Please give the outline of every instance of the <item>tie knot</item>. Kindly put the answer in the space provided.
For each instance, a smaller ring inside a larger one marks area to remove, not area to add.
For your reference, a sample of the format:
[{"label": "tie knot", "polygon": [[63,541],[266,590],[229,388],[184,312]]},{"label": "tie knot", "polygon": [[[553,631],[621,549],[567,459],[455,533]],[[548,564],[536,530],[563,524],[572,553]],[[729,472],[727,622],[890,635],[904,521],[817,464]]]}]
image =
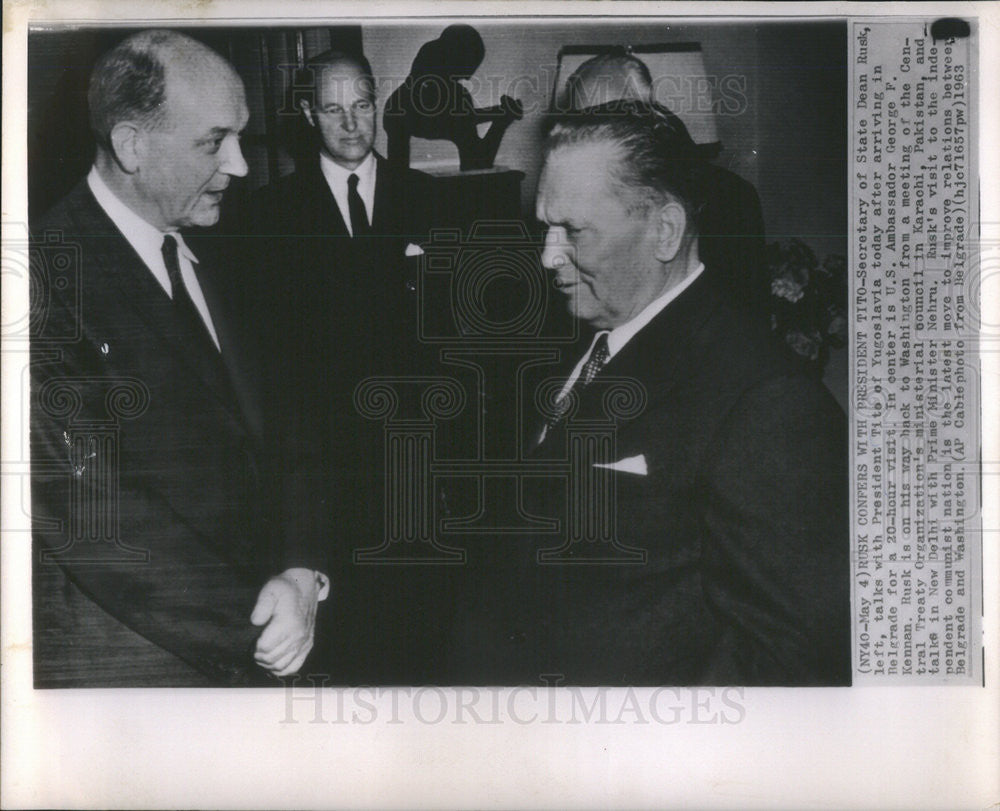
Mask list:
[{"label": "tie knot", "polygon": [[349,190],[356,190],[359,182],[359,178],[355,173],[351,173],[348,178],[348,186]]}]

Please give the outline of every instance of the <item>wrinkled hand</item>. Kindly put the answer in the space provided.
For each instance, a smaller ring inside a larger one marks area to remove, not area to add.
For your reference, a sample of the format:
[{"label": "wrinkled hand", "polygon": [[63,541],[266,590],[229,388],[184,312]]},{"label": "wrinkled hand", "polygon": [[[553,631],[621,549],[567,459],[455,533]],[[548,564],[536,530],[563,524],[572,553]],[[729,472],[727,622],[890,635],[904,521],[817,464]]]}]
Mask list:
[{"label": "wrinkled hand", "polygon": [[317,603],[326,597],[329,585],[311,569],[292,568],[269,580],[262,589],[250,618],[252,625],[265,626],[257,641],[254,659],[258,665],[280,677],[294,674],[301,667],[313,644]]}]

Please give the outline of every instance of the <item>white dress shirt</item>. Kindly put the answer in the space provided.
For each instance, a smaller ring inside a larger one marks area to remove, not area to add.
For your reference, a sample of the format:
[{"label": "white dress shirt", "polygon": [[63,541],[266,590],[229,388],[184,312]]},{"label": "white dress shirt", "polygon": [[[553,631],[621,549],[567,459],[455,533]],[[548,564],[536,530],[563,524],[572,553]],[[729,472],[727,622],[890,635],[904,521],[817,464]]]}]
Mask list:
[{"label": "white dress shirt", "polygon": [[348,198],[348,179],[351,174],[358,175],[358,193],[365,206],[369,225],[372,221],[377,166],[374,153],[370,152],[356,169],[349,170],[338,164],[321,151],[320,156],[320,166],[325,179],[334,197],[348,231],[353,236]]},{"label": "white dress shirt", "polygon": [[[166,233],[161,231],[140,217],[119,199],[104,182],[96,168],[92,167],[87,179],[89,187],[98,203],[140,257],[167,295],[173,298],[170,279],[162,255],[162,245]],[[169,232],[175,239],[178,246],[178,255],[182,279],[189,295],[217,348],[221,349],[208,307],[194,269],[197,259],[178,232]]]},{"label": "white dress shirt", "polygon": [[[704,264],[700,262],[696,269],[681,282],[668,290],[648,305],[633,318],[627,322],[611,330],[597,331],[590,346],[580,359],[562,387],[557,399],[563,398],[573,387],[601,335],[607,335],[608,347],[608,362],[644,327],[657,315],[688,288],[704,272]],[[537,441],[539,445],[544,440],[548,425],[542,427],[540,436]]]}]

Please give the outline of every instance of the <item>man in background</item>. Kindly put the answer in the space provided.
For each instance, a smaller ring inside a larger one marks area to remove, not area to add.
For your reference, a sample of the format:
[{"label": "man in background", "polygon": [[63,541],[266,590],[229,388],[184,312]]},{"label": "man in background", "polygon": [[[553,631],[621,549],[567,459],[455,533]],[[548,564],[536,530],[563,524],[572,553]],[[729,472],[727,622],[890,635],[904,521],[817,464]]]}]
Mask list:
[{"label": "man in background", "polygon": [[385,441],[381,423],[365,418],[356,406],[354,392],[365,378],[433,374],[433,367],[418,337],[418,296],[419,244],[427,240],[429,200],[425,174],[391,165],[374,152],[377,103],[374,78],[364,56],[330,50],[310,60],[295,89],[313,88],[301,102],[301,114],[315,141],[315,151],[290,174],[257,192],[250,227],[244,241],[251,262],[260,265],[260,321],[268,325],[265,338],[273,431],[279,436],[285,464],[283,514],[306,537],[314,538],[328,551],[334,595],[324,607],[330,618],[324,670],[336,683],[412,683],[423,680],[439,657],[442,626],[439,609],[428,607],[444,593],[442,583],[429,584],[439,573],[407,565],[370,565],[355,560],[355,552],[379,546],[385,536]]},{"label": "man in background", "polygon": [[223,194],[232,179],[247,174],[238,139],[249,118],[242,83],[232,66],[198,41],[171,31],[147,31],[131,36],[102,57],[94,69],[89,90],[90,119],[98,146],[92,171],[33,228],[40,262],[54,243],[79,249],[69,285],[51,284],[47,304],[32,321],[32,417],[31,421],[35,685],[39,687],[246,685],[296,673],[312,648],[316,607],[329,588],[306,545],[279,543],[280,530],[266,523],[269,482],[251,325],[236,310],[221,272],[201,265],[180,230],[216,223]]},{"label": "man in background", "polygon": [[[594,331],[591,347],[562,373],[557,395],[534,433],[531,459],[571,462],[570,481],[524,482],[528,514],[563,517],[563,549],[553,536],[497,540],[498,552],[457,617],[454,679],[471,683],[533,683],[560,678],[563,684],[646,685],[815,685],[850,683],[849,532],[846,419],[826,389],[774,345],[766,326],[741,309],[722,277],[702,260],[695,216],[698,163],[689,138],[672,114],[646,102],[616,102],[558,116],[549,126],[536,206],[537,218],[548,226],[542,264],[552,272],[571,312]],[[613,441],[599,439],[611,424]]]}]

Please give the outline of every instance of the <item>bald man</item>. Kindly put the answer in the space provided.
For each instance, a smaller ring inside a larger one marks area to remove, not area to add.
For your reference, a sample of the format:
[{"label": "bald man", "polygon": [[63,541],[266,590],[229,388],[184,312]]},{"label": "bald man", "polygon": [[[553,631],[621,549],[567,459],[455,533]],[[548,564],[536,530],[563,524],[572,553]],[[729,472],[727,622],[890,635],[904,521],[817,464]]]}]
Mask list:
[{"label": "bald man", "polygon": [[35,683],[37,687],[249,685],[297,672],[312,647],[316,604],[326,593],[325,575],[313,569],[309,550],[284,543],[268,528],[266,504],[271,496],[253,358],[244,324],[217,269],[205,268],[183,238],[184,228],[214,225],[226,187],[248,171],[238,141],[249,117],[242,82],[232,66],[198,41],[171,31],[146,31],[129,37],[101,58],[92,73],[88,99],[97,152],[91,172],[35,226],[42,263],[53,246],[70,246],[78,261],[65,276],[70,284],[52,283],[49,302],[32,323],[32,423]]}]

